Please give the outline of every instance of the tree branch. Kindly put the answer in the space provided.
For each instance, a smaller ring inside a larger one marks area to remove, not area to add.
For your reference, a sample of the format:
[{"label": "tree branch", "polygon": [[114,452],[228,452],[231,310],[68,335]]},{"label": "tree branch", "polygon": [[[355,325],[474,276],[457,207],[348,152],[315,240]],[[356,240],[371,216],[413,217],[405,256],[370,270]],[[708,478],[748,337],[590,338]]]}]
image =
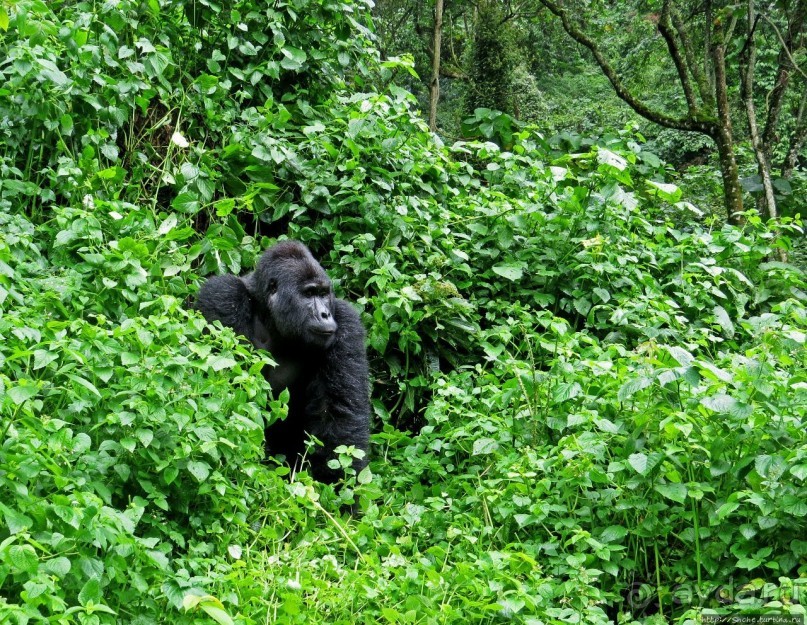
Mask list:
[{"label": "tree branch", "polygon": [[439,89],[439,83],[441,59],[441,47],[444,3],[443,0],[435,0],[433,36],[432,69],[432,76],[430,84],[430,100],[429,129],[433,132],[437,132],[437,113],[440,90]]},{"label": "tree branch", "polygon": [[689,77],[688,71],[680,50],[676,41],[672,26],[672,21],[670,16],[671,8],[671,0],[664,0],[661,14],[657,26],[660,33],[666,42],[668,50],[676,68],[679,78],[687,103],[689,114],[691,117],[697,115],[699,109]]},{"label": "tree branch", "polygon": [[694,47],[683,20],[679,12],[673,8],[671,12],[673,22],[683,47],[688,67],[694,78],[702,101],[708,109],[714,108],[714,96],[708,82],[702,67],[698,62],[695,56]]},{"label": "tree branch", "polygon": [[769,95],[768,102],[768,112],[763,137],[763,143],[769,156],[774,143],[777,139],[776,132],[784,101],[784,97],[790,83],[792,70],[801,71],[795,64],[791,51],[795,43],[801,35],[807,13],[807,0],[799,0],[798,4],[788,23],[786,38],[782,38],[778,30],[770,21],[779,38],[781,46],[778,56],[778,67],[774,86]]},{"label": "tree branch", "polygon": [[[805,78],[807,78],[807,73],[801,69],[791,54],[789,47],[785,42],[778,28],[770,18],[761,14],[761,18],[766,20],[774,30],[782,46],[782,50],[786,55],[795,70]],[[802,26],[804,19],[802,16]],[[800,7],[804,3],[800,3]]]},{"label": "tree branch", "polygon": [[648,120],[672,129],[700,132],[713,137],[716,129],[714,120],[697,119],[691,116],[680,118],[671,116],[652,109],[644,103],[638,100],[626,87],[594,41],[590,38],[572,22],[566,9],[554,0],[539,0],[545,7],[560,19],[563,27],[567,34],[590,51],[603,72],[609,80],[617,95],[637,113]]},{"label": "tree branch", "polygon": [[706,28],[704,46],[704,74],[707,80],[708,88],[710,94],[714,93],[715,84],[714,69],[712,57],[712,35],[713,13],[712,0],[705,0],[705,18]]}]

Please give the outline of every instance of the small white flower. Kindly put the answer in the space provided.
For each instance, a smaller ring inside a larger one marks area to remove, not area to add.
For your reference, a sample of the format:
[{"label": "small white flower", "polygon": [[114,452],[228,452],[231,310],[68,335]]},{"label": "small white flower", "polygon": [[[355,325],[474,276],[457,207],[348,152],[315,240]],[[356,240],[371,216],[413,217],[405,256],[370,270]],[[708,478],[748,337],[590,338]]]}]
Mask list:
[{"label": "small white flower", "polygon": [[178,132],[174,132],[171,138],[171,142],[181,148],[186,148],[190,145],[187,139],[182,135]]},{"label": "small white flower", "polygon": [[94,202],[94,198],[90,195],[88,194],[83,197],[82,202],[85,207],[89,209],[94,209],[95,207]]}]

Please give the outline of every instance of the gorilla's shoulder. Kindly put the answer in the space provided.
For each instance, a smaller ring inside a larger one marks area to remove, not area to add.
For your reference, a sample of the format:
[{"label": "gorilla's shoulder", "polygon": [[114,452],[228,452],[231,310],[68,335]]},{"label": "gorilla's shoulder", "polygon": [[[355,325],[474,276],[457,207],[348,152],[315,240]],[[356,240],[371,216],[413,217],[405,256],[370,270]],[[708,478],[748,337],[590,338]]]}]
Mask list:
[{"label": "gorilla's shoulder", "polygon": [[339,328],[340,337],[345,338],[349,336],[354,337],[360,337],[363,342],[365,331],[359,313],[349,302],[341,299],[335,299],[335,319]]},{"label": "gorilla's shoulder", "polygon": [[245,323],[252,312],[252,304],[249,292],[243,280],[231,274],[212,276],[204,282],[197,296],[196,307],[209,321],[220,320],[227,325],[233,325],[240,322]]}]

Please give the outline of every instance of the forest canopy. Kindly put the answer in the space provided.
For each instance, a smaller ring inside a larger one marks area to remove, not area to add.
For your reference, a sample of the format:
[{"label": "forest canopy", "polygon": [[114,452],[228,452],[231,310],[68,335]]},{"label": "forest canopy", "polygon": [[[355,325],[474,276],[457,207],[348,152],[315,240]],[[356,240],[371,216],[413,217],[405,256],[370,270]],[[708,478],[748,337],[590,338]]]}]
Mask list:
[{"label": "forest canopy", "polygon": [[[0,624],[259,623],[697,623],[707,614],[805,614],[807,498],[807,311],[801,250],[804,200],[804,4],[746,5],[520,3],[330,0],[53,2],[13,0],[0,13]],[[264,456],[264,427],[288,415],[288,393],[273,395],[261,372],[271,359],[227,329],[209,325],[190,305],[206,277],[249,271],[262,251],[283,237],[305,242],[333,281],[337,295],[355,304],[367,331],[373,414],[369,471],[353,472],[351,448],[338,449],[346,480],[331,486]],[[726,199],[725,120],[729,120],[741,208]],[[631,105],[632,97],[655,113],[703,125],[678,129]],[[431,130],[427,122],[436,66],[437,101]],[[777,102],[781,108],[769,137],[767,123]],[[777,97],[783,67],[789,86]],[[712,52],[705,66],[693,51]]]}]

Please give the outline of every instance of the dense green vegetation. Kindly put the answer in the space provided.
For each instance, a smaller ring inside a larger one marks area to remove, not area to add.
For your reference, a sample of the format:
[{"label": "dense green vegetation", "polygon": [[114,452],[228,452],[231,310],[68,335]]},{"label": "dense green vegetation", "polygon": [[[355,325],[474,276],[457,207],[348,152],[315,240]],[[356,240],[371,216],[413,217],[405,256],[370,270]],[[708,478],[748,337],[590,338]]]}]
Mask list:
[{"label": "dense green vegetation", "polygon": [[[426,109],[433,104],[435,90],[429,89],[435,65],[440,67],[440,94],[435,125],[444,136],[469,138],[463,121],[479,107],[501,111],[519,120],[535,123],[544,133],[575,132],[594,137],[629,123],[638,125],[651,148],[673,166],[687,186],[698,191],[699,205],[739,223],[744,206],[754,205],[765,216],[804,214],[807,183],[803,166],[807,155],[807,9],[803,0],[782,0],[760,6],[753,0],[736,3],[693,0],[623,0],[605,5],[595,0],[459,0],[446,3],[441,20],[436,20],[437,0],[378,0],[373,12],[383,53],[389,57],[410,52],[422,80],[413,79],[407,84]],[[432,24],[441,24],[442,46],[432,37]]]},{"label": "dense green vegetation", "polygon": [[[550,139],[500,113],[481,110],[464,125],[469,141],[446,145],[427,131],[404,84],[413,77],[408,62],[379,58],[369,26],[369,6],[359,0],[243,0],[227,5],[160,0],[99,3],[17,0],[0,11],[0,624],[303,623],[516,623],[696,621],[702,609],[751,608],[801,613],[807,581],[807,377],[805,275],[777,256],[801,230],[797,219],[768,220],[748,211],[741,229],[701,213],[696,197],[670,183],[670,171],[632,127],[586,139],[569,133]],[[286,234],[309,244],[344,296],[361,308],[368,333],[375,410],[371,480],[352,478],[338,491],[262,459],[263,422],[284,417],[286,397],[273,398],[259,371],[266,359],[227,331],[212,331],[187,304],[206,275],[248,270],[266,244]],[[353,518],[339,512],[354,499],[362,512]]]}]

